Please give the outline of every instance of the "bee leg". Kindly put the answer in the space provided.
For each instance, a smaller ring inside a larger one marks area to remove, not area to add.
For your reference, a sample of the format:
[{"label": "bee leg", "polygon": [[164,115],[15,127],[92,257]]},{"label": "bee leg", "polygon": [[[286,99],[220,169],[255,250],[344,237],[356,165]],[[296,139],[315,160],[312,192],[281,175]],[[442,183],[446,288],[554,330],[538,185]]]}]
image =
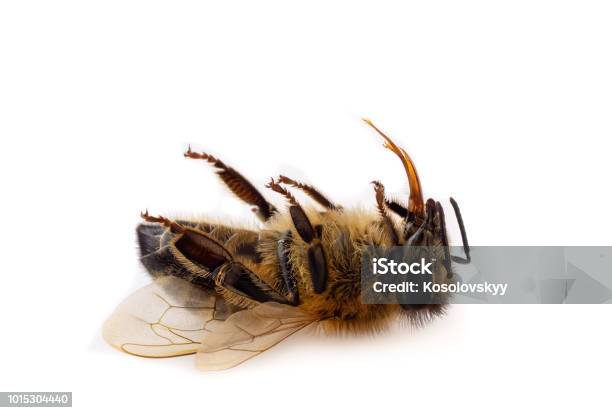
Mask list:
[{"label": "bee leg", "polygon": [[397,232],[393,223],[387,212],[385,201],[385,189],[383,184],[377,181],[373,181],[372,183],[374,186],[377,204],[377,206],[382,222],[387,233],[390,235],[393,245],[399,245],[400,241]]},{"label": "bee leg", "polygon": [[168,219],[162,216],[157,216],[157,217],[149,215],[148,210],[143,213],[141,213],[141,217],[147,222],[153,223],[157,223],[170,229],[174,233],[182,233],[185,229],[183,226],[176,222]]},{"label": "bee leg", "polygon": [[[406,243],[409,246],[418,246],[431,245],[427,243],[428,239],[428,230],[434,227],[433,223],[435,206],[435,202],[431,199],[429,199],[426,204],[426,211],[425,218],[421,222],[415,221],[415,227],[417,228],[414,232],[408,239]],[[416,227],[417,223],[420,226]]]},{"label": "bee leg", "polygon": [[[150,215],[147,211],[140,216],[147,222],[161,224],[159,225],[152,225],[142,224],[137,227],[137,234],[140,247],[141,256],[140,260],[144,267],[153,277],[166,276],[171,275],[188,281],[194,284],[209,288],[214,288],[214,281],[210,276],[209,272],[193,265],[186,264],[185,260],[181,260],[173,250],[173,247],[169,244],[177,238],[177,234],[182,234],[186,228],[191,228],[184,224],[173,221],[161,216],[156,217]],[[171,230],[169,231],[164,230],[165,226]]]},{"label": "bee leg", "polygon": [[409,238],[416,231],[417,227],[416,221],[420,222],[422,218],[411,212],[403,205],[401,203],[394,200],[385,199],[384,203],[388,210],[393,212],[403,219],[405,223],[403,233],[405,239]]},{"label": "bee leg", "polygon": [[270,301],[274,301],[283,304],[290,304],[288,300],[260,278],[253,272],[241,263],[235,262],[228,262],[220,268],[216,281],[217,284],[226,290],[248,299],[261,303]]},{"label": "bee leg", "polygon": [[[426,204],[426,216],[423,222],[412,236],[407,240],[407,245],[412,246],[417,246],[421,245],[428,246],[433,245],[431,237],[435,239],[439,237],[444,250],[444,264],[448,279],[453,277],[451,265],[452,257],[450,253],[446,229],[445,216],[444,211],[440,203],[429,199]],[[439,223],[437,227],[435,223],[436,217]]]},{"label": "bee leg", "polygon": [[385,204],[387,208],[404,219],[408,219],[409,215],[408,209],[395,200],[391,200],[385,199]]},{"label": "bee leg", "polygon": [[452,256],[452,261],[463,264],[468,264],[471,262],[470,249],[465,228],[461,213],[458,204],[451,196],[450,201],[452,206],[460,229],[465,257]]},{"label": "bee leg", "polygon": [[277,183],[272,179],[267,187],[284,196],[290,202],[289,212],[296,230],[303,241],[309,244],[307,252],[310,272],[314,291],[318,294],[322,293],[326,289],[328,275],[327,258],[321,242],[322,230],[322,226],[313,227],[311,223],[303,209],[288,190]]},{"label": "bee leg", "polygon": [[279,175],[278,182],[292,186],[301,190],[311,197],[315,201],[325,208],[331,210],[341,210],[342,207],[333,203],[326,197],[322,193],[312,186],[298,181],[296,181],[283,175]]},{"label": "bee leg", "polygon": [[191,276],[183,277],[194,283],[208,286],[211,282],[231,292],[247,299],[259,302],[275,301],[280,303],[287,304],[287,299],[281,295],[244,265],[236,261],[233,255],[217,240],[211,236],[193,227],[185,227],[164,217],[152,217],[147,212],[141,215],[146,221],[159,223],[167,227],[177,235],[169,244],[167,248],[175,260],[184,267],[190,268]]},{"label": "bee leg", "polygon": [[253,207],[252,209],[261,220],[265,222],[276,212],[276,208],[266,200],[260,192],[244,177],[238,172],[225,164],[220,160],[204,152],[198,153],[192,152],[190,146],[187,152],[183,153],[185,157],[193,159],[201,159],[208,162],[218,169],[216,173],[231,191],[240,199]]},{"label": "bee leg", "polygon": [[[202,286],[210,288],[214,288],[214,282],[208,277],[203,277],[191,271],[189,267],[180,262],[176,255],[172,253],[171,247],[167,244],[176,237],[176,234],[170,231],[166,231],[163,225],[157,225],[139,224],[136,229],[138,242],[140,249],[140,261],[150,275],[155,278],[157,277],[170,275],[181,278]],[[158,222],[157,218],[144,214],[146,220],[156,220],[150,222]]]},{"label": "bee leg", "polygon": [[290,248],[293,243],[291,230],[287,230],[278,241],[277,254],[279,260],[280,272],[284,287],[281,292],[286,295],[290,303],[293,305],[299,304],[299,292],[293,266],[290,261]]},{"label": "bee leg", "polygon": [[[424,219],[415,221],[414,226],[418,225],[417,229],[408,239],[406,243],[407,246],[431,246],[432,244],[430,238],[435,228],[434,222],[436,211],[436,204],[432,199],[428,199],[425,205],[426,210]],[[436,304],[429,303],[411,304],[406,303],[399,305],[405,310],[420,311],[424,311],[428,308],[435,308]],[[431,292],[427,295],[431,298]],[[429,297],[427,301],[432,300]]]}]

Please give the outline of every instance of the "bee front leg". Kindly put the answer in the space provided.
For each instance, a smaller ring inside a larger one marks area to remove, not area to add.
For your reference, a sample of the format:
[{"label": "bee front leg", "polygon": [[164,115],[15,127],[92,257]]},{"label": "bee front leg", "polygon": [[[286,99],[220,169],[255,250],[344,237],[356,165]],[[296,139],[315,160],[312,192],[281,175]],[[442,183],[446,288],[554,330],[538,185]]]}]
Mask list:
[{"label": "bee front leg", "polygon": [[267,187],[278,193],[282,194],[290,202],[289,212],[296,230],[303,241],[309,244],[307,252],[308,256],[309,268],[311,275],[313,289],[318,295],[326,289],[328,274],[327,258],[321,242],[322,230],[321,226],[314,227],[303,209],[290,192],[272,179]]},{"label": "bee front leg", "polygon": [[409,219],[409,213],[407,208],[403,205],[395,200],[393,200],[385,199],[385,204],[387,208],[404,219]]},{"label": "bee front leg", "polygon": [[387,207],[385,201],[385,188],[381,183],[377,181],[373,181],[372,183],[374,186],[376,196],[377,206],[383,225],[386,231],[389,235],[391,239],[393,245],[399,245],[400,243],[399,237],[392,221],[387,212]]}]

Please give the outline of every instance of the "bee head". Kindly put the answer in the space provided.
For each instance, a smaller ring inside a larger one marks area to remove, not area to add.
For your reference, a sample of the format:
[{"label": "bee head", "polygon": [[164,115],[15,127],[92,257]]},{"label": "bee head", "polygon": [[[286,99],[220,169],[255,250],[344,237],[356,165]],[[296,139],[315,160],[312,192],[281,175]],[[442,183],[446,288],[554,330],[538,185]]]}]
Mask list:
[{"label": "bee head", "polygon": [[[466,264],[470,262],[470,255],[468,242],[462,218],[456,201],[450,197],[450,202],[453,208],[460,228],[465,257],[451,256],[449,246],[444,211],[441,204],[431,198],[424,202],[423,193],[419,177],[415,165],[406,151],[394,143],[392,139],[379,129],[369,119],[362,119],[370,126],[384,139],[384,147],[394,153],[401,161],[405,170],[410,191],[407,209],[394,202],[386,202],[388,207],[403,216],[404,220],[402,244],[408,249],[416,247],[426,247],[430,254],[437,255],[436,260],[444,265],[438,265],[436,272],[432,278],[435,282],[447,283],[453,280],[452,262]],[[428,319],[443,312],[446,300],[430,301],[424,300],[413,304],[400,304],[403,314],[414,324],[421,324]]]},{"label": "bee head", "polygon": [[[469,246],[462,218],[456,201],[451,197],[450,202],[454,210],[460,229],[465,254],[465,258],[461,257],[455,257],[450,255],[444,212],[442,205],[431,198],[424,202],[423,193],[419,177],[415,165],[406,151],[394,143],[392,139],[379,129],[369,119],[363,119],[365,123],[372,127],[384,140],[383,146],[395,154],[401,161],[404,167],[409,186],[410,192],[407,209],[397,205],[404,217],[404,245],[413,246],[442,246],[444,250],[444,260],[446,272],[449,278],[452,278],[451,261],[466,264],[470,262]],[[387,203],[387,206],[392,207],[394,203]]]}]

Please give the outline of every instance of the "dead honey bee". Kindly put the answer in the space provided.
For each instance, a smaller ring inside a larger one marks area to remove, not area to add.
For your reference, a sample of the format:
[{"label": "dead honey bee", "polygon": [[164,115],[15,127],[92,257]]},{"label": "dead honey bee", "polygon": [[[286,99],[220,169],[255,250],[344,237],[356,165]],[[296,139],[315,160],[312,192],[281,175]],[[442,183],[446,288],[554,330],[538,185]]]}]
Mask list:
[{"label": "dead honey bee", "polygon": [[[451,200],[461,233],[465,257],[450,256],[444,212],[440,203],[430,199],[424,202],[418,175],[410,156],[370,121],[364,119],[384,140],[384,146],[400,158],[407,175],[410,193],[407,205],[386,197],[384,185],[373,181],[376,211],[345,208],[331,201],[315,188],[282,175],[266,184],[268,188],[282,195],[288,204],[287,213],[272,205],[242,174],[211,155],[187,150],[184,157],[206,161],[214,167],[218,176],[236,196],[251,206],[263,223],[259,231],[210,222],[175,220],[143,213],[142,218],[147,222],[136,227],[142,262],[155,281],[126,299],[104,325],[103,335],[110,344],[128,353],[151,357],[165,357],[196,353],[198,367],[207,370],[218,370],[235,366],[266,350],[304,327],[317,323],[330,332],[369,332],[382,330],[392,320],[403,317],[416,326],[443,313],[445,302],[426,304],[363,304],[360,298],[361,288],[360,282],[362,251],[368,247],[418,246],[439,247],[441,264],[436,267],[436,278],[448,279],[452,278],[452,262],[465,263],[470,261],[469,248],[462,218],[456,202]],[[291,193],[289,187],[301,190],[324,209],[305,210]]]}]

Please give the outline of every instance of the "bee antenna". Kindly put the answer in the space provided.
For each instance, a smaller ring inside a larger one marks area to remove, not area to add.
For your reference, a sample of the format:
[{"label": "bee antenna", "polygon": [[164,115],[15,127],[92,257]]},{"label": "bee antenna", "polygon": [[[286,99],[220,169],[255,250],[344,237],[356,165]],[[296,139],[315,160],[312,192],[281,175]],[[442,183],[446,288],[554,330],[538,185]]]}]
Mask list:
[{"label": "bee antenna", "polygon": [[463,264],[468,264],[471,262],[470,249],[465,228],[463,219],[458,205],[454,198],[450,197],[450,202],[453,208],[459,227],[461,235],[465,257],[466,258],[454,256],[452,257],[453,261]]}]

